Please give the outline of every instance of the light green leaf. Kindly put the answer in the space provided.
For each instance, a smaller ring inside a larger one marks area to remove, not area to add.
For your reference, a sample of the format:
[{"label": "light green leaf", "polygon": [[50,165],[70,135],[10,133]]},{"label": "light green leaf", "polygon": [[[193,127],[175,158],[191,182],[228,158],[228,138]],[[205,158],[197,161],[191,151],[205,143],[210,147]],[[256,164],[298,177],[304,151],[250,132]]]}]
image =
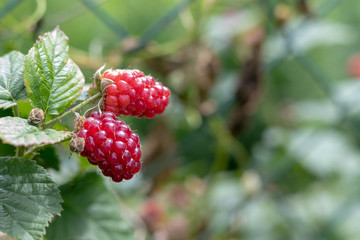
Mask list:
[{"label": "light green leaf", "polygon": [[26,94],[24,82],[23,77],[23,72],[24,56],[21,52],[13,51],[7,54],[0,58],[0,108],[6,109],[15,105],[17,101],[21,100],[26,98]]},{"label": "light green leaf", "polygon": [[14,146],[26,146],[46,144],[52,144],[60,142],[71,136],[69,132],[62,131],[58,131],[51,129],[47,129],[43,130],[37,126],[30,124],[26,119],[15,117],[4,117],[0,119],[0,139],[5,143],[10,144]]},{"label": "light green leaf", "polygon": [[122,218],[126,216],[121,211],[119,204],[116,200],[112,193],[108,191],[101,177],[95,173],[91,172],[71,183],[60,187],[61,192],[64,198],[64,202],[63,206],[64,210],[61,217],[57,217],[50,225],[46,235],[47,239],[56,240],[72,239],[95,240],[99,239],[103,240],[124,239],[129,240],[134,239],[133,230],[127,222]]},{"label": "light green leaf", "polygon": [[5,157],[0,157],[0,231],[4,232],[13,237],[23,240],[33,240],[42,239],[42,235],[45,234],[45,228],[56,213],[59,216],[62,209],[60,204],[62,200],[56,185],[50,178],[46,170],[39,166],[33,161],[19,158]]},{"label": "light green leaf", "polygon": [[80,94],[82,88],[84,84],[84,77],[78,66],[69,58],[68,49],[68,37],[58,28],[57,28],[51,32],[44,34],[33,46],[25,57],[24,66],[24,78],[28,95],[34,107],[41,108],[45,114],[49,114],[58,115],[72,105]]}]

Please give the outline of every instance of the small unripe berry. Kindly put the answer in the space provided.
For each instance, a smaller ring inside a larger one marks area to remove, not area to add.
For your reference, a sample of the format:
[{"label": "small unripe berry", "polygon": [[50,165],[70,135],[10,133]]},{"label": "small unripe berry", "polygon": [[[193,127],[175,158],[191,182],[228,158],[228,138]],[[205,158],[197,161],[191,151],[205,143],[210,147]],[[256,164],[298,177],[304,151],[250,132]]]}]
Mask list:
[{"label": "small unripe berry", "polygon": [[81,153],[84,149],[85,143],[85,139],[80,137],[74,137],[70,140],[69,147],[70,145],[70,150],[73,152]]},{"label": "small unripe berry", "polygon": [[34,124],[38,124],[44,120],[45,116],[45,115],[42,109],[38,108],[35,108],[31,110],[28,118],[28,121],[34,123]]}]

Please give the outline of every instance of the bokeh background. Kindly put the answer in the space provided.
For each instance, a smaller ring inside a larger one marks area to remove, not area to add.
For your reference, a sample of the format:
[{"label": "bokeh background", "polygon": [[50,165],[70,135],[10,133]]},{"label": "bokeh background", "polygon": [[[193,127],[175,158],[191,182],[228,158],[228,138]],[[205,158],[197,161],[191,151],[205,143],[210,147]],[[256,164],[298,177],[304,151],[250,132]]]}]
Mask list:
[{"label": "bokeh background", "polygon": [[[69,38],[70,55],[83,71],[88,87],[95,71],[105,63],[107,68],[137,68],[153,76],[171,89],[171,102],[164,114],[153,119],[123,118],[140,136],[143,153],[143,167],[140,174],[130,181],[116,184],[105,178],[106,187],[116,196],[124,218],[133,225],[137,239],[167,240],[196,239],[232,240],[325,239],[358,240],[360,235],[360,56],[360,1],[320,0],[220,0],[61,0],[0,0],[0,54],[3,55],[14,49],[26,54],[38,36],[59,26]],[[36,158],[39,164],[45,166],[59,185],[66,184],[84,172],[96,169],[75,154],[71,155],[65,143],[43,149]],[[14,148],[0,143],[0,155],[13,154]],[[73,116],[57,127],[72,129]],[[66,203],[70,189],[62,195]],[[69,235],[79,230],[67,228]],[[1,109],[1,116],[12,114]],[[28,102],[23,102],[23,108],[30,107]],[[26,117],[29,111],[23,111],[21,116]]]}]

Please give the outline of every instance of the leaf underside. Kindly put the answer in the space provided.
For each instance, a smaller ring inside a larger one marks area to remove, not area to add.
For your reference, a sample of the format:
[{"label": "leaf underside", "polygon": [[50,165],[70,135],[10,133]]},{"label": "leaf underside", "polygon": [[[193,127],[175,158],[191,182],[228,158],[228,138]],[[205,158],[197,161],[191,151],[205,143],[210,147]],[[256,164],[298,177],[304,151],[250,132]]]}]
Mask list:
[{"label": "leaf underside", "polygon": [[54,144],[62,141],[69,137],[69,133],[64,131],[58,131],[51,129],[47,129],[43,130],[37,126],[30,124],[26,119],[15,117],[10,117],[6,117],[0,118],[0,139],[5,143],[10,144],[14,146],[26,146],[48,144]]}]

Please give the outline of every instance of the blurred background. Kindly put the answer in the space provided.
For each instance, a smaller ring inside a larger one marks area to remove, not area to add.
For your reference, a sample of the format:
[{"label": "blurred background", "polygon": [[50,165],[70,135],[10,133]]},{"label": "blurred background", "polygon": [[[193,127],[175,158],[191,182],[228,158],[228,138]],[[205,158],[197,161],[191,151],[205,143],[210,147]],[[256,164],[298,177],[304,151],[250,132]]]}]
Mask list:
[{"label": "blurred background", "polygon": [[[116,184],[105,178],[104,183],[118,201],[122,214],[134,227],[136,238],[161,240],[202,239],[226,240],[245,239],[253,240],[304,239],[359,239],[360,233],[360,22],[360,1],[320,0],[220,0],[67,0],[57,1],[35,0],[0,0],[0,50],[1,56],[14,49],[26,54],[38,36],[59,26],[69,38],[70,56],[84,72],[87,88],[95,71],[105,63],[107,68],[136,68],[153,76],[172,90],[170,104],[164,114],[153,119],[123,118],[139,135],[142,143],[143,167],[140,173],[130,181]],[[36,158],[37,162],[46,167],[59,185],[65,185],[88,170],[99,171],[74,153],[71,157],[66,143],[44,148]],[[14,148],[0,143],[0,155],[13,154]],[[72,129],[73,117],[56,127]],[[21,107],[30,109],[28,102],[23,101]],[[10,115],[11,111],[0,111],[1,116]],[[62,196],[67,201],[68,192]],[[25,118],[29,111],[22,111]]]}]

